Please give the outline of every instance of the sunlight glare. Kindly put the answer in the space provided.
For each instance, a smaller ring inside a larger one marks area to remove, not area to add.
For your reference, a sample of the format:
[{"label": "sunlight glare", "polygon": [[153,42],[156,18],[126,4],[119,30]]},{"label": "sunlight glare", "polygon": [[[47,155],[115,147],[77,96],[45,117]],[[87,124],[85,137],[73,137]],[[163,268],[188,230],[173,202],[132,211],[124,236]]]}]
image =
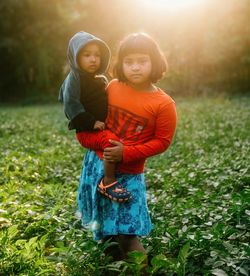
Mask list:
[{"label": "sunlight glare", "polygon": [[158,9],[165,9],[174,11],[176,10],[194,8],[203,5],[208,0],[144,0],[144,2],[149,8]]}]

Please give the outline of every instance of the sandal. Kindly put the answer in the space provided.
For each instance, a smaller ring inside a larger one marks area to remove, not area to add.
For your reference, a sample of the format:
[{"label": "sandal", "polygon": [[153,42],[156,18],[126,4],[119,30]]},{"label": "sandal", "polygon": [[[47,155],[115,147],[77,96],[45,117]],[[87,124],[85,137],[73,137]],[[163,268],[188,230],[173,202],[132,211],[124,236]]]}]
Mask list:
[{"label": "sandal", "polygon": [[104,185],[103,180],[103,178],[100,183],[99,183],[97,187],[97,191],[101,193],[103,195],[107,197],[113,201],[121,203],[126,202],[131,198],[131,193],[126,190],[118,181],[116,181],[110,184],[106,185]]}]

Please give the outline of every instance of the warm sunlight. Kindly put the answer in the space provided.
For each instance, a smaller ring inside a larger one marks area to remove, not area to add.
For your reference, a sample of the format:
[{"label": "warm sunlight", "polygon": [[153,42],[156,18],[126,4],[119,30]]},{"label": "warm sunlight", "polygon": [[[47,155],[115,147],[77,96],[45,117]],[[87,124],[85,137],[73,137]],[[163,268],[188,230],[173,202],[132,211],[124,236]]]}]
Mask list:
[{"label": "warm sunlight", "polygon": [[185,9],[195,8],[203,5],[208,1],[206,0],[143,0],[144,3],[149,7],[153,9],[165,9],[174,11],[182,9],[182,10]]}]

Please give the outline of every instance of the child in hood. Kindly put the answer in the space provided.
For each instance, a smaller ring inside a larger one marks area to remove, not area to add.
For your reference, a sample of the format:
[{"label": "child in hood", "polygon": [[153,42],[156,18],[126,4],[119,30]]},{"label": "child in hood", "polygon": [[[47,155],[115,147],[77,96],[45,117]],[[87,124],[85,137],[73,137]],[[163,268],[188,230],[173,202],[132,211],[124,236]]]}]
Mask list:
[{"label": "child in hood", "polygon": [[[81,144],[92,150],[102,150],[115,144],[119,139],[110,131],[105,129],[105,120],[107,116],[108,106],[106,90],[107,80],[103,74],[106,70],[109,64],[110,56],[110,52],[109,48],[105,42],[89,33],[81,31],[77,33],[70,39],[68,49],[68,59],[71,70],[64,81],[60,90],[59,99],[64,105],[64,112],[69,121],[69,129],[75,129],[77,134],[81,133]],[[97,188],[100,193],[114,201],[119,202],[125,202],[129,200],[131,195],[121,184],[116,181],[115,175],[116,163],[104,160],[104,176]]]}]

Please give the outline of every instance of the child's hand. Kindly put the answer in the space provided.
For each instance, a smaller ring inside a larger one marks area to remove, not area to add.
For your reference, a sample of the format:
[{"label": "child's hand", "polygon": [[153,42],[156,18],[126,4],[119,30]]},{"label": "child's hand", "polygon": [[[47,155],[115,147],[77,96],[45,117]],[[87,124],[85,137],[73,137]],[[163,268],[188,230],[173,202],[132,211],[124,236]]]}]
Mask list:
[{"label": "child's hand", "polygon": [[120,142],[114,140],[110,140],[110,143],[114,145],[113,147],[108,147],[104,149],[104,151],[103,156],[105,161],[114,162],[118,162],[122,161],[123,157],[123,144]]},{"label": "child's hand", "polygon": [[95,130],[104,130],[105,128],[105,123],[100,121],[96,121],[93,128]]}]

